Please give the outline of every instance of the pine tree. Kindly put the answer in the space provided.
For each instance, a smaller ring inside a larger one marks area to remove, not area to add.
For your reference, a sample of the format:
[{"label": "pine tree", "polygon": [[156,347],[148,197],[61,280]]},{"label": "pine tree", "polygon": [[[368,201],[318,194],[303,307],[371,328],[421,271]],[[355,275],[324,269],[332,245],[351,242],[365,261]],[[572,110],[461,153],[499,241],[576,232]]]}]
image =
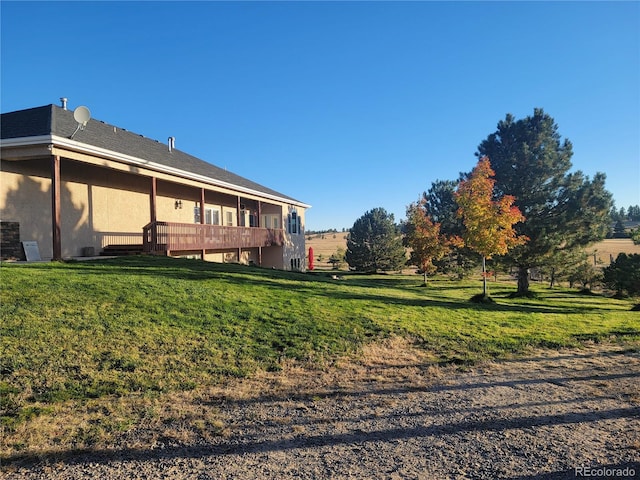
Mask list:
[{"label": "pine tree", "polygon": [[478,147],[478,156],[489,156],[495,175],[495,192],[498,198],[504,195],[515,196],[515,204],[527,219],[516,226],[517,233],[530,238],[527,243],[513,248],[506,256],[507,261],[518,268],[518,295],[527,295],[529,287],[529,268],[542,266],[550,254],[556,250],[582,247],[606,237],[610,224],[609,215],[612,205],[611,195],[605,188],[605,175],[597,172],[592,181],[581,172],[568,173],[571,168],[572,146],[568,140],[561,141],[555,121],[541,109],[535,109],[533,115],[517,121],[509,114],[498,125],[497,131],[491,134]]},{"label": "pine tree", "polygon": [[362,272],[368,272],[400,270],[406,261],[405,252],[402,243],[402,238],[395,223],[393,214],[388,214],[384,208],[376,208],[367,212],[354,223],[347,240],[347,250],[345,258],[351,269]]},{"label": "pine tree", "polygon": [[617,296],[628,295],[640,295],[640,254],[632,254],[628,255],[624,253],[620,253],[614,262],[604,269],[604,282],[606,286],[616,291]]}]

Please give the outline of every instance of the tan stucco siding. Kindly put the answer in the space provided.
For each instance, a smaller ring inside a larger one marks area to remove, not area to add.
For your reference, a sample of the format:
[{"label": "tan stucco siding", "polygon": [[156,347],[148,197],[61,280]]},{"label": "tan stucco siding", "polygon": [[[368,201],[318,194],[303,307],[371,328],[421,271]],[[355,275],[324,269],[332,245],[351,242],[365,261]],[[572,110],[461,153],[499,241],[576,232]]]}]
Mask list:
[{"label": "tan stucco siding", "polygon": [[0,162],[0,218],[4,221],[11,221],[20,223],[20,241],[37,241],[42,258],[49,259],[53,257],[52,244],[51,199],[51,184],[48,163],[37,160],[30,160],[21,162],[5,161]]},{"label": "tan stucco siding", "polygon": [[[93,156],[88,154],[74,151],[54,146],[51,152],[54,155],[59,155],[64,158],[73,159],[85,163],[130,173],[147,177],[154,177],[161,181],[166,181],[192,187],[208,189],[206,202],[209,202],[208,195],[222,195],[225,199],[229,197],[236,198],[240,196],[245,199],[249,199],[257,201],[267,201],[279,205],[285,206],[288,203],[273,199],[266,200],[258,194],[237,191],[232,188],[219,185],[212,185],[204,181],[199,181],[177,175],[160,171],[140,165],[132,165],[125,163]],[[199,197],[195,196],[192,200],[199,201]],[[211,203],[218,203],[216,200]]]},{"label": "tan stucco siding", "polygon": [[89,166],[63,159],[61,164],[62,192],[61,212],[63,256],[80,256],[82,247],[93,247],[97,252],[107,245],[114,244],[142,244],[142,227],[150,221],[150,180],[145,178],[106,169]]},{"label": "tan stucco siding", "polygon": [[[149,179],[85,165],[63,159],[61,163],[61,181],[60,200],[62,257],[80,256],[83,247],[94,247],[96,252],[110,243],[142,244],[142,227],[150,221],[149,188]],[[13,162],[3,161],[0,183],[0,218],[7,221],[16,221],[20,223],[21,240],[38,240],[41,256],[47,259],[52,257],[52,223],[50,165],[49,159]]]},{"label": "tan stucco siding", "polygon": [[[66,258],[81,255],[83,247],[92,247],[96,253],[108,244],[142,244],[142,227],[151,222],[151,206],[152,178],[156,178],[156,220],[191,224],[197,219],[194,210],[200,206],[201,193],[204,188],[205,208],[219,211],[219,224],[238,226],[238,205],[242,205],[241,224],[250,226],[250,214],[262,227],[287,229],[287,215],[295,210],[300,220],[301,230],[294,234],[286,233],[286,246],[263,248],[263,266],[290,269],[292,259],[300,262],[300,268],[304,270],[304,235],[305,209],[284,201],[275,200],[145,168],[69,150],[53,147],[50,153],[61,156],[60,165],[61,184],[60,199],[62,256]],[[21,239],[38,241],[42,257],[46,259],[53,257],[52,239],[51,176],[52,155],[32,159],[35,149],[2,150],[0,185],[0,218],[5,221],[14,221],[20,224]],[[238,250],[221,253],[207,253],[204,259],[218,261],[259,262],[258,249],[251,249],[238,254]],[[10,161],[5,158],[16,158]]]},{"label": "tan stucco siding", "polygon": [[[283,250],[283,269],[288,270],[295,270],[306,271],[305,233],[305,209],[288,204],[283,210],[283,219],[285,232],[285,244]],[[294,211],[299,220],[296,226],[296,232],[292,233],[288,231],[288,218]]]},{"label": "tan stucco siding", "polygon": [[306,262],[305,239],[304,235],[300,234],[287,234],[285,238],[285,245],[283,249],[283,268],[286,270],[295,270],[306,271]]}]

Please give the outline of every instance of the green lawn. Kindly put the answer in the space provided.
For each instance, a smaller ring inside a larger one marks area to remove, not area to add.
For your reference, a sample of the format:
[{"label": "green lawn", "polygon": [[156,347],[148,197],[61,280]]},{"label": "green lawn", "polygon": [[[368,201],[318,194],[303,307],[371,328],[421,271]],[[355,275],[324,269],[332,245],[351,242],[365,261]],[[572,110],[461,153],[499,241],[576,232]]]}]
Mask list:
[{"label": "green lawn", "polygon": [[195,389],[230,376],[246,376],[259,369],[278,370],[284,359],[294,359],[311,364],[326,363],[367,343],[386,336],[407,336],[433,355],[434,361],[462,363],[522,353],[531,347],[573,347],[584,341],[618,341],[637,345],[640,340],[640,313],[630,311],[632,301],[580,294],[574,290],[533,286],[537,299],[510,299],[507,295],[515,290],[514,283],[489,283],[495,305],[476,305],[467,300],[481,289],[480,281],[433,280],[427,288],[420,288],[421,276],[380,275],[368,276],[345,274],[343,280],[334,280],[326,273],[290,273],[251,267],[155,257],[131,257],[116,259],[74,263],[3,264],[0,270],[2,284],[0,302],[0,404],[3,428],[13,430],[37,413],[62,402],[141,394],[150,395]]}]

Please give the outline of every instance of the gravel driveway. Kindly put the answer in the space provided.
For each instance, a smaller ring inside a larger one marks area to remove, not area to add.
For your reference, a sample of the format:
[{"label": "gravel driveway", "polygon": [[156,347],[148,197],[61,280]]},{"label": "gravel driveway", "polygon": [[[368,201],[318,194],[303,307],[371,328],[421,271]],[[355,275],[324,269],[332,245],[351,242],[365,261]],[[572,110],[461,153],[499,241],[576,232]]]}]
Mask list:
[{"label": "gravel driveway", "polygon": [[579,350],[541,351],[517,360],[488,363],[470,368],[435,367],[408,345],[394,342],[368,350],[362,359],[330,367],[321,372],[294,367],[237,383],[232,394],[212,395],[205,407],[217,410],[225,425],[224,434],[196,444],[182,445],[159,442],[145,449],[121,449],[66,456],[42,457],[30,467],[5,466],[4,478],[11,479],[442,479],[453,478],[495,479],[640,478],[640,354],[617,345],[593,345]]}]

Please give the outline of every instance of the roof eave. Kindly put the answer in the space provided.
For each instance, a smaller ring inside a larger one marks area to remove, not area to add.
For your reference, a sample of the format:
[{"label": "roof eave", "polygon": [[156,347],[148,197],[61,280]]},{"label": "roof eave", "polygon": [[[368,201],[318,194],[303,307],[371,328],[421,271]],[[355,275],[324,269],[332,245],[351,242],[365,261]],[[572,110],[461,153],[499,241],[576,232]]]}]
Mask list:
[{"label": "roof eave", "polygon": [[48,144],[99,157],[138,166],[143,166],[152,170],[206,183],[215,186],[232,189],[239,192],[253,195],[309,209],[312,206],[290,198],[282,197],[226,182],[213,178],[160,164],[118,152],[101,148],[67,138],[54,135],[42,135],[38,136],[0,139],[0,148]]}]

